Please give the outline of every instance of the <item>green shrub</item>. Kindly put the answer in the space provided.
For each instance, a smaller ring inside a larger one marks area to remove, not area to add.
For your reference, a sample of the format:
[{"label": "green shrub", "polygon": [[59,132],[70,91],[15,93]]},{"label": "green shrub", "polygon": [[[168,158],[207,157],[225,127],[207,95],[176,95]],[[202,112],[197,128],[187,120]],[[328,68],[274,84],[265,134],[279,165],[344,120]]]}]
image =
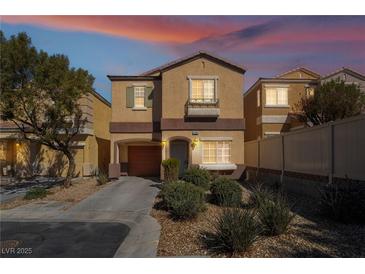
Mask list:
[{"label": "green shrub", "polygon": [[180,164],[179,160],[174,158],[170,158],[162,161],[162,165],[164,170],[164,178],[165,182],[170,182],[178,180],[179,170],[179,164]]},{"label": "green shrub", "polygon": [[174,218],[190,218],[194,217],[205,208],[205,195],[204,190],[190,183],[182,181],[177,181],[175,182],[171,182],[163,186],[160,196],[168,209]]},{"label": "green shrub", "polygon": [[184,181],[191,183],[206,190],[208,190],[210,186],[210,182],[211,178],[209,171],[205,169],[201,169],[197,167],[189,167],[185,172],[183,177]]},{"label": "green shrub", "polygon": [[109,180],[108,176],[107,174],[103,172],[99,172],[97,176],[97,181],[99,185],[103,185],[106,184]]},{"label": "green shrub", "polygon": [[345,223],[352,223],[365,224],[365,186],[355,182],[348,181],[341,183],[335,182],[331,184],[324,186],[320,189],[321,198],[320,199],[320,208],[322,213],[333,220]]},{"label": "green shrub", "polygon": [[259,184],[251,190],[250,201],[249,203],[253,205],[254,207],[259,208],[261,204],[265,202],[267,200],[273,200],[275,196],[274,193],[266,189],[260,184]]},{"label": "green shrub", "polygon": [[217,177],[213,182],[211,186],[211,191],[214,201],[218,204],[224,206],[240,206],[242,197],[242,190],[239,184],[235,181],[225,177]]},{"label": "green shrub", "polygon": [[48,192],[45,188],[41,187],[34,187],[27,191],[24,197],[24,199],[29,200],[34,199],[43,198],[47,196]]},{"label": "green shrub", "polygon": [[295,215],[291,213],[290,208],[285,198],[281,195],[277,195],[274,199],[270,199],[267,197],[260,199],[259,205],[257,210],[258,212],[258,218],[265,234],[270,236],[279,235],[286,232],[291,222]]},{"label": "green shrub", "polygon": [[236,208],[231,208],[229,209],[225,209],[221,215],[212,223],[213,232],[203,232],[202,239],[209,250],[216,252],[226,251],[231,252],[238,252],[245,251],[255,242],[259,235],[260,231],[259,226],[255,218],[254,212],[252,211]]}]

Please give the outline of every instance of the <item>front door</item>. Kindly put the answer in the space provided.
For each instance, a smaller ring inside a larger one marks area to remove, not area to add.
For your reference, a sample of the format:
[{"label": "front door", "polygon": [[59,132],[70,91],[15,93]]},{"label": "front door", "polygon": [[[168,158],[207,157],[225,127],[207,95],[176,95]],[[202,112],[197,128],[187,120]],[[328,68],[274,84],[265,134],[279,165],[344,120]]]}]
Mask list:
[{"label": "front door", "polygon": [[170,143],[170,158],[175,158],[179,160],[180,161],[179,172],[179,176],[182,176],[184,172],[188,165],[188,142],[181,140],[175,140]]}]

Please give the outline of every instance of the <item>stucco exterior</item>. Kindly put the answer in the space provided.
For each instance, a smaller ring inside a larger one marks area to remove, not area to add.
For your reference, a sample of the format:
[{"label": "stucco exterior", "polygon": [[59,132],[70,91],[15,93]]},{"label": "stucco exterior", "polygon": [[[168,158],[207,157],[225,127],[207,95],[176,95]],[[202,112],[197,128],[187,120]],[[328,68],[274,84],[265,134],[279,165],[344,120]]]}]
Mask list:
[{"label": "stucco exterior", "polygon": [[[298,68],[273,78],[261,78],[244,94],[244,100],[246,124],[245,141],[249,141],[263,138],[266,136],[273,135],[289,131],[294,128],[304,126],[300,121],[294,119],[291,115],[300,112],[300,101],[303,96],[306,96],[306,88],[313,88],[318,84],[319,75],[307,69],[302,68]],[[283,88],[287,89],[287,105],[284,106],[280,105],[276,106],[268,105],[266,101],[266,92],[268,88],[275,88],[277,87]]]},{"label": "stucco exterior", "polygon": [[[80,106],[84,117],[88,119],[80,133],[74,140],[73,150],[76,166],[74,176],[89,176],[98,170],[107,172],[110,155],[110,143],[109,122],[111,118],[111,108],[109,103],[97,93],[93,92],[79,100]],[[54,176],[65,176],[67,171],[68,163],[67,158],[60,153],[53,150],[44,145],[40,145],[34,142],[23,141],[15,125],[9,125],[9,122],[1,121],[0,125],[1,129],[0,141],[1,149],[1,168],[0,173],[3,175],[16,175],[22,177],[26,177],[30,175],[32,162],[35,174]]]},{"label": "stucco exterior", "polygon": [[[135,146],[152,145],[161,147],[162,160],[171,157],[170,148],[172,140],[185,141],[188,148],[188,165],[197,165],[202,164],[201,143],[204,138],[229,140],[231,148],[231,163],[237,165],[244,165],[244,137],[243,78],[244,70],[210,55],[204,54],[198,54],[190,59],[185,59],[167,67],[163,67],[159,70],[138,76],[109,76],[112,82],[112,118],[110,126],[111,138],[111,152],[109,173],[110,177],[116,177],[123,173],[128,173],[128,146]],[[190,78],[207,78],[211,79],[215,79],[215,90],[218,101],[213,107],[219,109],[219,117],[214,117],[189,117],[188,108],[191,84]],[[153,102],[151,108],[137,109],[128,106],[126,93],[129,87],[142,85],[151,87]]]}]

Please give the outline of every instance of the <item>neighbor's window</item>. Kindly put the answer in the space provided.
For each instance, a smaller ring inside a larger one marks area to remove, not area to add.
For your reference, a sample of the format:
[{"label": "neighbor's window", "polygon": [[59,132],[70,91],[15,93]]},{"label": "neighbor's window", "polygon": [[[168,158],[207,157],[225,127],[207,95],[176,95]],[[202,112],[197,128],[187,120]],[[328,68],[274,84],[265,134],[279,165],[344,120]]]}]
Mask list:
[{"label": "neighbor's window", "polygon": [[206,141],[204,142],[203,143],[203,163],[207,164],[224,163],[230,163],[230,152],[231,142],[227,141]]},{"label": "neighbor's window", "polygon": [[215,100],[215,80],[211,79],[213,80],[191,80],[191,86],[192,84],[191,91],[191,96],[190,101],[195,102],[207,102],[205,103],[214,102]]},{"label": "neighbor's window", "polygon": [[261,96],[261,92],[259,89],[257,92],[257,107],[260,107],[260,96],[261,98],[260,94]]},{"label": "neighbor's window", "polygon": [[306,87],[305,92],[306,92],[306,96],[309,97],[313,97],[314,95],[314,88],[312,87]]},{"label": "neighbor's window", "polygon": [[143,87],[134,87],[134,107],[145,107],[145,98],[144,94],[145,88]]},{"label": "neighbor's window", "polygon": [[272,106],[279,105],[288,105],[288,92],[287,88],[266,88],[266,105]]}]

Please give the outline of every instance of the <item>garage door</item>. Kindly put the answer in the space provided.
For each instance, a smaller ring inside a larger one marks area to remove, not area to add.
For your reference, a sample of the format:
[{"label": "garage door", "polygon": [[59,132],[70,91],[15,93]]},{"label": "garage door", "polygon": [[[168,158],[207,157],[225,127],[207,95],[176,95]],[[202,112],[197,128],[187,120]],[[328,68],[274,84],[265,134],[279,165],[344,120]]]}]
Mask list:
[{"label": "garage door", "polygon": [[161,152],[161,146],[128,146],[128,175],[133,176],[155,176],[160,177]]}]

